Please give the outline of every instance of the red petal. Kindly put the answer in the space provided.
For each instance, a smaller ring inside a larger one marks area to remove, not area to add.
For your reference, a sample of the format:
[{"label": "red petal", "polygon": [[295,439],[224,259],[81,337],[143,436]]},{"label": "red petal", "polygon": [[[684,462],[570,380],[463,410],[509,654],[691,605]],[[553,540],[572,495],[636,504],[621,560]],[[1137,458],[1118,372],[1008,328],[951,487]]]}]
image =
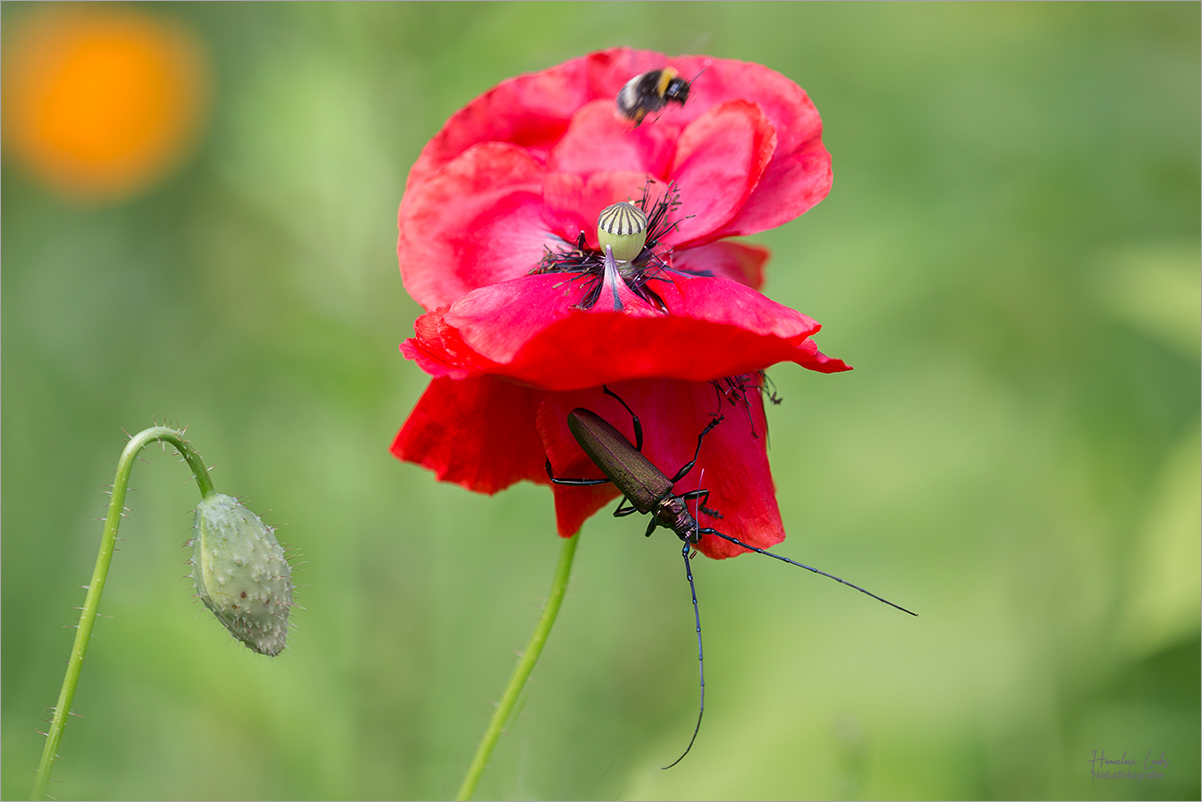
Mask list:
[{"label": "red petal", "polygon": [[589,248],[598,249],[597,232],[597,220],[602,210],[611,204],[639,196],[647,176],[641,172],[610,171],[591,175],[586,178],[568,173],[553,173],[546,176],[543,185],[543,199],[546,219],[566,243],[575,243],[578,233],[582,230],[585,234]]},{"label": "red petal", "polygon": [[713,275],[737,281],[757,290],[763,285],[763,268],[771,253],[768,249],[751,244],[728,241],[720,241],[673,252],[673,265],[682,270],[695,273],[707,271]]},{"label": "red petal", "polygon": [[475,290],[456,302],[445,314],[431,313],[439,321],[437,329],[424,321],[406,355],[447,366],[431,374],[463,377],[485,371],[548,390],[570,390],[636,378],[663,377],[700,381],[757,371],[786,360],[823,373],[850,369],[840,360],[827,358],[808,338],[821,327],[813,320],[734,281],[720,278],[677,278],[674,282],[656,281],[647,285],[661,296],[670,313],[666,315],[633,303],[622,312],[606,311],[602,303],[587,312],[572,307],[580,301],[585,289],[571,274],[530,276]]},{"label": "red petal", "polygon": [[677,143],[669,130],[648,125],[631,131],[630,123],[617,118],[613,97],[590,102],[575,114],[567,130],[551,152],[547,165],[548,170],[585,175],[601,172],[620,171],[634,172],[640,175],[666,176]]},{"label": "red petal", "polygon": [[444,167],[421,186],[407,190],[398,214],[398,257],[406,290],[426,309],[447,305],[475,287],[523,275],[539,263],[545,245],[556,237],[544,221],[541,194],[543,173],[527,152],[512,145],[493,143],[478,145]]},{"label": "red petal", "polygon": [[409,175],[407,190],[420,183],[475,144],[492,141],[513,143],[544,157],[566,129],[573,113],[591,99],[587,79],[587,67],[583,58],[576,58],[547,70],[510,78],[478,97],[452,116],[424,148]]},{"label": "red petal", "polygon": [[697,78],[691,89],[689,101],[680,113],[664,120],[689,121],[709,108],[728,100],[745,100],[756,104],[770,123],[777,137],[776,149],[758,185],[735,218],[713,237],[748,235],[773,228],[795,218],[824,198],[831,187],[830,155],[821,143],[822,120],[806,92],[792,80],[760,64],[724,59],[703,60],[697,59],[680,68],[688,76],[690,67],[708,62],[707,70]]},{"label": "red petal", "polygon": [[452,482],[477,492],[493,494],[523,479],[546,483],[545,458],[535,426],[535,413],[542,393],[487,375],[459,381],[442,378],[433,380],[395,438],[391,451],[399,459],[415,463],[435,472],[440,481]]},{"label": "red petal", "polygon": [[[684,112],[698,116],[710,108],[729,100],[747,100],[757,105],[770,122],[777,134],[779,154],[793,153],[821,135],[821,121],[813,104],[803,89],[787,77],[761,64],[730,59],[706,59],[693,57],[692,65],[707,65],[705,72],[695,79]],[[682,65],[681,70],[688,76],[688,69]]]},{"label": "red petal", "polygon": [[415,337],[407,339],[399,347],[405,357],[416,362],[421,369],[436,378],[447,376],[457,370],[459,360],[455,359],[455,351],[443,337],[443,333],[449,329],[444,322],[444,317],[449,307],[441,307],[440,309],[420,315],[414,323]]},{"label": "red petal", "polygon": [[742,100],[731,100],[711,109],[686,128],[681,134],[671,176],[678,184],[684,206],[689,213],[665,240],[669,244],[707,241],[731,221],[740,211],[759,182],[776,148],[776,135],[767,118],[755,104]]},{"label": "red petal", "polygon": [[[669,477],[694,457],[698,436],[717,413],[724,414],[724,420],[705,436],[695,467],[677,482],[672,492],[678,495],[704,488],[711,492],[705,506],[723,514],[719,520],[700,512],[695,502],[689,503],[691,513],[701,516],[700,524],[764,549],[782,541],[784,536],[765,450],[766,430],[761,396],[754,386],[725,398],[708,382],[648,380],[609,385],[640,418],[644,435],[643,454]],[[596,478],[603,476],[572,437],[566,423],[569,411],[582,406],[602,416],[634,443],[631,414],[597,387],[576,392],[547,394],[537,412],[537,428],[557,477]],[[610,483],[593,487],[554,486],[559,532],[566,537],[575,533],[587,518],[618,495]],[[709,556],[720,558],[742,553],[742,549],[713,535],[704,536],[698,548]],[[640,526],[631,525],[633,532],[642,532],[647,519]]]},{"label": "red petal", "polygon": [[[532,338],[556,323],[578,312],[570,308],[579,298],[579,288],[570,283],[571,276],[566,274],[546,274],[529,276],[478,289],[466,295],[450,308],[444,317],[446,323],[455,333],[462,345],[472,353],[499,365],[511,362]],[[564,342],[565,357],[573,344]]]},{"label": "red petal", "polygon": [[815,140],[802,150],[786,156],[778,155],[768,167],[760,183],[750,195],[740,212],[714,237],[749,235],[773,228],[791,220],[812,208],[829,193],[833,178],[830,156],[820,140]]},{"label": "red petal", "polygon": [[475,144],[492,141],[510,142],[530,150],[537,159],[544,160],[566,130],[574,113],[592,100],[607,99],[613,103],[620,89],[631,76],[666,65],[667,57],[655,52],[615,48],[572,59],[543,71],[520,75],[506,80],[474,100],[454,115],[425,147],[411,171],[407,188],[423,182],[433,173]]}]

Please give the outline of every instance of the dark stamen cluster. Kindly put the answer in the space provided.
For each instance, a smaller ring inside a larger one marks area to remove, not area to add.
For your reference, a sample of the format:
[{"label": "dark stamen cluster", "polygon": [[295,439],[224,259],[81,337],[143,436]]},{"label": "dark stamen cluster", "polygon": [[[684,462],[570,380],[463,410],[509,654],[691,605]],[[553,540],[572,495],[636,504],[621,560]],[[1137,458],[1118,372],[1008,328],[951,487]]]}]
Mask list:
[{"label": "dark stamen cluster", "polygon": [[747,399],[748,392],[757,392],[776,406],[784,400],[776,394],[775,385],[762,369],[760,371],[717,379],[710,382],[716,391],[719,410],[714,416],[719,416],[724,401],[734,406],[743,405],[754,438],[759,436],[755,429]]},{"label": "dark stamen cluster", "polygon": [[[662,195],[652,198],[652,186],[658,182],[649,178],[643,188],[641,197],[633,203],[641,209],[648,218],[647,239],[642,251],[628,263],[620,263],[618,268],[620,275],[631,291],[656,308],[666,311],[663,301],[647,284],[655,280],[665,281],[660,274],[665,272],[693,276],[712,276],[708,271],[699,272],[685,271],[673,267],[670,246],[656,251],[662,239],[679,226],[680,219],[674,219],[674,213],[681,204],[679,188],[671,181]],[[590,309],[599,298],[604,283],[605,257],[602,252],[587,247],[585,234],[581,231],[574,246],[557,248],[554,252],[548,246],[539,264],[530,274],[563,273],[577,274],[568,281],[585,281],[586,293],[578,306],[582,309]]]}]

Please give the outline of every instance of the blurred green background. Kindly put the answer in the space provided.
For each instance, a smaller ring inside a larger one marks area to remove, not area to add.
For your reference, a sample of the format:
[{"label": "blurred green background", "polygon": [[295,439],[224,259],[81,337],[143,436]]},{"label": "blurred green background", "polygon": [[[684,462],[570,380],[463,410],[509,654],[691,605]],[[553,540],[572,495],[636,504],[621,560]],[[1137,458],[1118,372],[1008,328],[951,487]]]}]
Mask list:
[{"label": "blurred green background", "polygon": [[[480,798],[1199,798],[1199,196],[1199,4],[557,4],[343,4],[140,5],[133,10],[191,28],[211,63],[211,110],[192,154],[168,177],[120,203],[62,200],[6,154],[3,176],[3,797],[28,795],[43,739],[35,733],[56,697],[94,556],[122,434],[162,421],[186,425],[221,491],[240,495],[299,553],[297,626],[285,655],[269,661],[233,642],[182,581],[196,490],[174,456],[150,450],[134,470],[130,508],[93,641],[51,791],[57,798],[433,798],[453,796],[545,596],[558,552],[550,491],[524,484],[489,499],[445,484],[386,450],[428,379],[396,352],[420,309],[403,291],[395,259],[395,215],[410,164],[449,114],[502,79],[607,46],[626,45],[763,62],[802,84],[821,111],[836,176],[831,196],[799,220],[755,238],[773,249],[766,294],[825,323],[818,345],[857,369],[829,377],[785,365],[770,372],[785,403],[770,410],[772,465],[789,538],[780,549],[920,611],[914,620],[832,584],[756,557],[696,564],[709,684],[705,722],[692,754],[673,771],[659,771],[687,744],[698,702],[692,613],[674,539],[602,513],[586,524],[564,608],[528,692],[479,789]],[[1166,756],[1163,781],[1090,779],[1092,753]],[[42,7],[3,4],[5,47]]]}]

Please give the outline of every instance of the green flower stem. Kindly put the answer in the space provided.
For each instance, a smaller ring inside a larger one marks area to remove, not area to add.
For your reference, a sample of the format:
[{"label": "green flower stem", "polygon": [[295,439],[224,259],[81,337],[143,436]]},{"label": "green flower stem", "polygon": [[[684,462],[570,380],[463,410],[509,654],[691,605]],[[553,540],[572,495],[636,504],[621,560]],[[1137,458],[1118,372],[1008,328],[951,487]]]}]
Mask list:
[{"label": "green flower stem", "polygon": [[110,503],[95,568],[81,614],[65,677],[47,736],[31,799],[38,800],[45,798],[53,765],[80,677],[84,657],[88,646],[113,553],[133,462],[142,448],[155,441],[167,443],[175,447],[185,459],[194,474],[202,497],[214,494],[214,488],[201,457],[182,436],[182,432],[163,427],[151,427],[132,437],[120,457],[113,485]]},{"label": "green flower stem", "polygon": [[579,537],[579,533],[563,541],[551,589],[541,616],[527,646],[512,675],[486,731],[458,793],[457,800],[470,800],[491,756],[492,751],[516,704],[527,680],[542,651],[558,613],[568,584],[571,568]]}]

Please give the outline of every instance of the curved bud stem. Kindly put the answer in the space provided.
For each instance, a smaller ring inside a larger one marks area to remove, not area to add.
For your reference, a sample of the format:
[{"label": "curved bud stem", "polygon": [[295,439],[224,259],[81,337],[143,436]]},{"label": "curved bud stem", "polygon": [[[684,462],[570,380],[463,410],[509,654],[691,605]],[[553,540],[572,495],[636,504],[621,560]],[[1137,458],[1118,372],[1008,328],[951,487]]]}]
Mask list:
[{"label": "curved bud stem", "polygon": [[130,439],[119,459],[98,557],[80,618],[72,651],[37,773],[32,799],[39,800],[45,797],[53,765],[80,676],[84,657],[88,646],[114,549],[133,462],[143,447],[156,441],[170,444],[181,454],[193,472],[202,497],[208,497],[215,492],[207,470],[200,456],[183,437],[181,431],[163,427],[153,427],[144,430]]},{"label": "curved bud stem", "polygon": [[457,795],[456,800],[470,800],[491,756],[494,747],[517,702],[523,688],[538,659],[559,611],[568,583],[572,563],[579,538],[578,533],[563,542],[551,589],[539,620],[529,642],[512,674],[508,684],[492,718]]}]

